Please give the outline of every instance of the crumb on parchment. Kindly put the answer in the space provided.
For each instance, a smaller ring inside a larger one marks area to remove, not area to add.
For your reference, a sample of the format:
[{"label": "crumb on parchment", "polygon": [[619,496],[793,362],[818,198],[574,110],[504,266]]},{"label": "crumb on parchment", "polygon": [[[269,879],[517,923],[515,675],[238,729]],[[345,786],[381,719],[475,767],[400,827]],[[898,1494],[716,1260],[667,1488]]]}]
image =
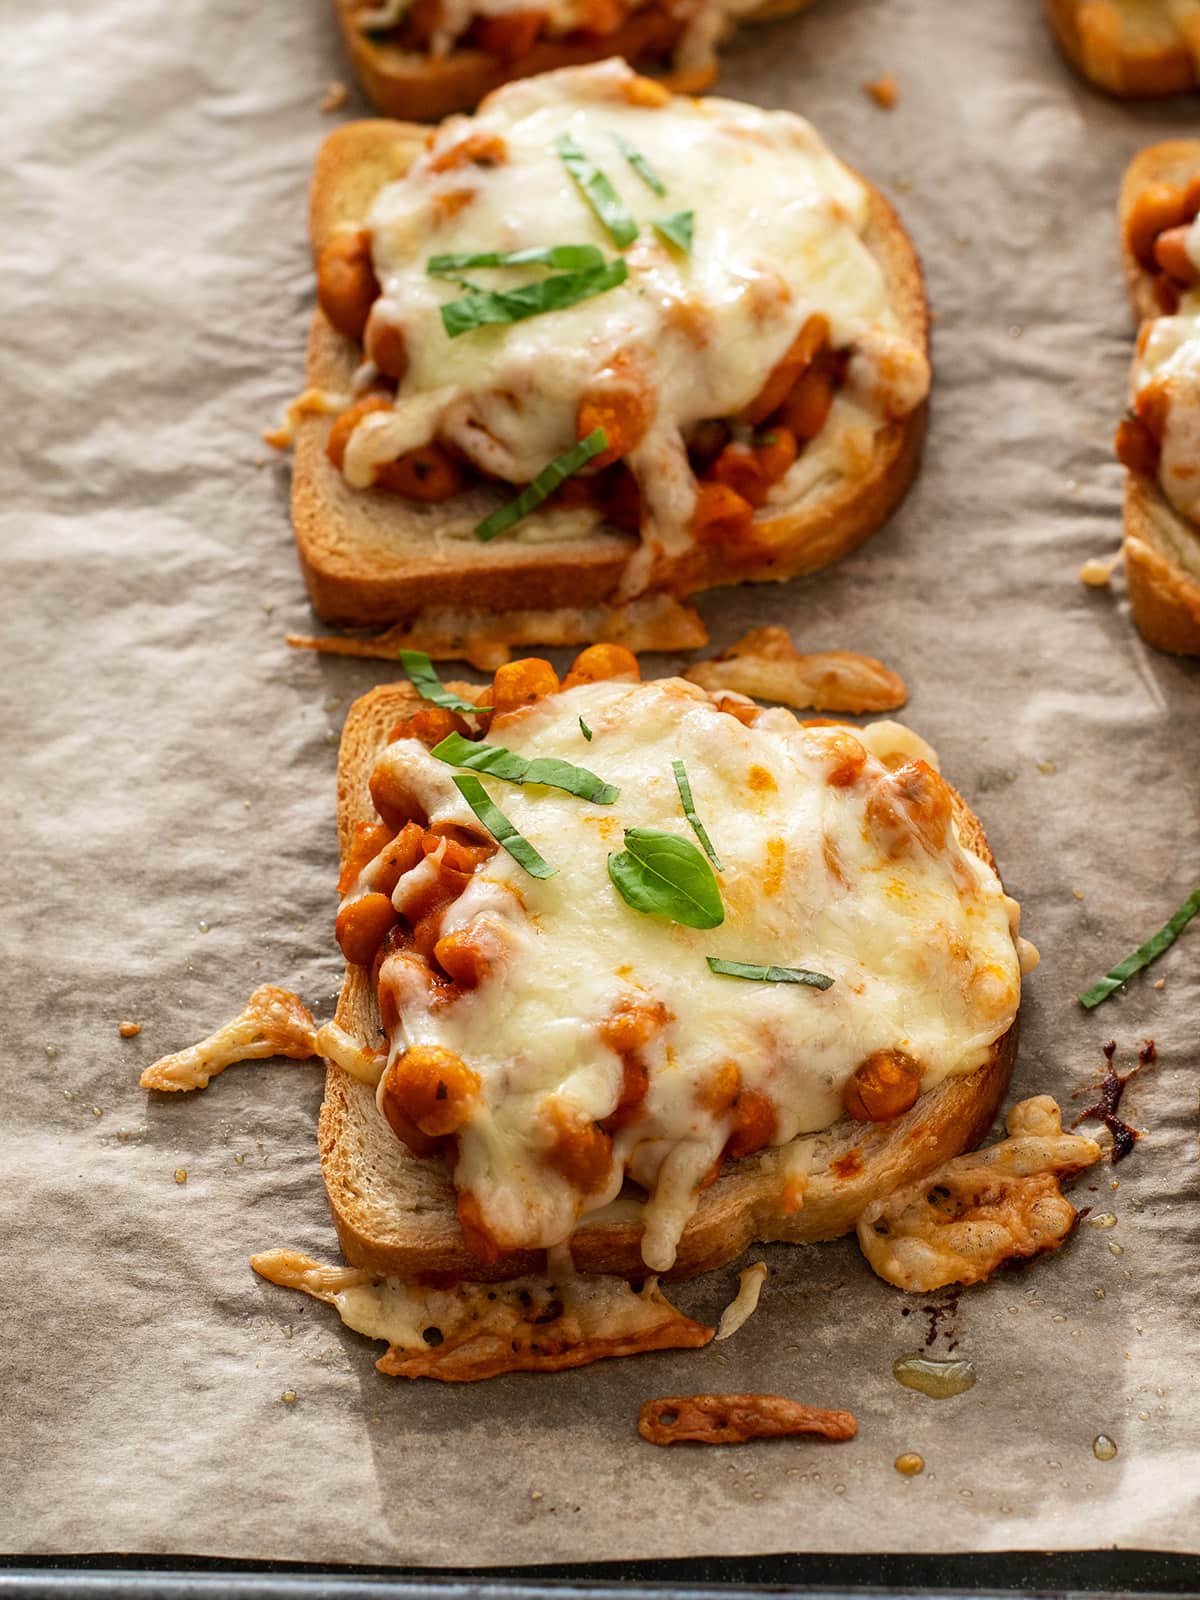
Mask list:
[{"label": "crumb on parchment", "polygon": [[881,109],[890,110],[897,104],[900,97],[899,85],[894,75],[887,73],[863,84],[863,90]]},{"label": "crumb on parchment", "polygon": [[318,104],[318,111],[323,114],[330,114],[344,107],[348,98],[348,89],[346,83],[336,79],[329,82]]}]

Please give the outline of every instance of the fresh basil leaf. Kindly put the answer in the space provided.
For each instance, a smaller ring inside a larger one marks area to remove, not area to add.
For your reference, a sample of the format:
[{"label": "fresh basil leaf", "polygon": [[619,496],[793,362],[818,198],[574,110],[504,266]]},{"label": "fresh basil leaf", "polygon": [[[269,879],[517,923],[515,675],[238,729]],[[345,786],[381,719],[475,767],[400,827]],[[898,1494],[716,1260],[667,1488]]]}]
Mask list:
[{"label": "fresh basil leaf", "polygon": [[1185,927],[1200,911],[1200,886],[1198,886],[1162,928],[1117,965],[1104,977],[1078,998],[1084,1008],[1091,1010],[1102,1002],[1128,979],[1155,959],[1171,946]]},{"label": "fresh basil leaf", "polygon": [[769,965],[752,964],[725,960],[709,956],[705,958],[711,971],[716,974],[763,982],[800,984],[824,990],[832,986],[835,980],[831,977],[811,970]]},{"label": "fresh basil leaf", "polygon": [[484,519],[473,531],[481,542],[488,542],[523,519],[559,487],[561,483],[607,447],[607,439],[604,429],[599,428],[548,464],[519,495]]},{"label": "fresh basil leaf", "polygon": [[580,731],[587,742],[591,742],[593,735],[591,730],[585,722],[581,715],[578,719]]},{"label": "fresh basil leaf", "polygon": [[526,758],[503,747],[493,746],[468,739],[455,731],[433,748],[432,755],[448,764],[487,774],[518,785],[531,783],[559,789],[576,797],[603,805],[613,804],[620,791],[586,769],[556,758]]},{"label": "fresh basil leaf", "polygon": [[690,784],[683,760],[675,759],[671,763],[685,816],[703,847],[705,853],[717,871],[723,871],[722,865],[712,845],[708,835],[696,812]]},{"label": "fresh basil leaf", "polygon": [[689,254],[692,248],[694,228],[694,211],[688,210],[660,219],[653,219],[651,225],[663,240],[685,254]]},{"label": "fresh basil leaf", "polygon": [[453,781],[474,814],[502,848],[532,876],[543,879],[555,874],[557,869],[548,864],[531,843],[522,836],[511,822],[492,801],[480,781],[476,777],[455,775]]},{"label": "fresh basil leaf", "polygon": [[478,712],[478,707],[472,702],[466,701],[444,688],[426,652],[402,649],[398,654],[398,658],[413,685],[421,697],[431,703],[456,712]]},{"label": "fresh basil leaf", "polygon": [[667,186],[655,171],[644,154],[637,149],[633,144],[618,133],[615,137],[616,144],[631,167],[649,188],[661,197],[667,194]]},{"label": "fresh basil leaf", "polygon": [[721,925],[725,916],[720,891],[708,861],[694,845],[675,834],[650,829],[636,828],[624,832],[625,851],[608,855],[608,868],[611,881],[627,904],[640,912],[664,915],[674,922],[698,929],[708,929]]},{"label": "fresh basil leaf", "polygon": [[638,227],[608,177],[590,160],[568,132],[562,132],[556,142],[556,148],[568,172],[586,201],[617,246],[623,249],[638,237]]},{"label": "fresh basil leaf", "polygon": [[490,252],[436,255],[427,259],[426,270],[429,275],[439,277],[454,277],[459,272],[472,269],[517,267],[528,265],[547,265],[557,270],[576,271],[596,271],[605,265],[603,252],[595,245],[586,244],[531,248],[514,252]]},{"label": "fresh basil leaf", "polygon": [[568,307],[624,283],[628,273],[626,263],[618,258],[595,271],[562,273],[512,290],[498,291],[474,288],[465,296],[442,305],[440,309],[445,332],[452,339],[487,325],[504,325]]}]

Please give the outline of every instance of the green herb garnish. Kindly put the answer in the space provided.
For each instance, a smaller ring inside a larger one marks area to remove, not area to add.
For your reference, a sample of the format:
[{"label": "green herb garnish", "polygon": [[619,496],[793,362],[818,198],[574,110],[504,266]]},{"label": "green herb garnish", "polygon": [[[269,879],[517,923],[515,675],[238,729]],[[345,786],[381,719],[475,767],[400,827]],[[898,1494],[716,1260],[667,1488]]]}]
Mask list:
[{"label": "green herb garnish", "polygon": [[556,148],[571,177],[586,201],[617,246],[622,249],[631,244],[638,235],[638,227],[608,177],[590,160],[568,132],[562,132],[556,142]]},{"label": "green herb garnish", "polygon": [[1104,977],[1079,997],[1080,1005],[1089,1010],[1097,1006],[1133,975],[1155,959],[1171,946],[1185,927],[1200,911],[1200,886],[1198,886],[1162,928],[1117,965]]},{"label": "green herb garnish", "polygon": [[723,870],[722,865],[712,845],[708,835],[696,812],[690,784],[683,761],[677,759],[672,761],[672,767],[685,816],[703,847],[705,853],[717,871]]},{"label": "green herb garnish", "polygon": [[441,316],[447,337],[455,338],[487,325],[505,325],[534,316],[565,308],[606,291],[624,282],[628,275],[627,263],[618,259],[593,271],[562,273],[512,290],[492,291],[469,285],[469,294],[440,306]]},{"label": "green herb garnish", "polygon": [[472,811],[501,847],[531,875],[542,880],[554,875],[557,869],[548,864],[529,841],[525,839],[491,799],[478,779],[472,776],[456,776],[453,781]]},{"label": "green herb garnish", "polygon": [[721,925],[725,915],[719,888],[708,861],[692,843],[674,834],[651,829],[635,828],[624,831],[625,851],[607,856],[610,879],[628,906],[647,914],[659,914],[690,928],[707,929]]},{"label": "green herb garnish", "polygon": [[613,804],[620,791],[586,769],[560,759],[544,757],[528,759],[503,747],[493,746],[468,739],[453,731],[432,749],[432,755],[448,764],[483,773],[516,784],[539,784],[561,790],[576,797],[602,805]]},{"label": "green herb garnish", "polygon": [[398,659],[421,698],[452,711],[474,713],[478,711],[478,706],[457,696],[443,686],[429,657],[424,651],[402,650],[398,654]]},{"label": "green herb garnish", "polygon": [[582,716],[579,716],[578,721],[580,730],[586,741],[591,742],[593,735],[591,730],[585,722]]},{"label": "green herb garnish", "polygon": [[663,240],[685,254],[690,253],[692,248],[694,227],[694,211],[688,210],[660,219],[653,219],[651,225]]},{"label": "green herb garnish", "polygon": [[426,270],[429,275],[440,277],[454,277],[458,272],[473,269],[517,267],[527,265],[547,265],[557,270],[576,271],[593,271],[605,266],[604,253],[594,244],[536,247],[514,252],[490,252],[436,255],[427,259]]},{"label": "green herb garnish", "polygon": [[830,988],[835,980],[831,977],[814,971],[773,965],[759,965],[725,960],[709,956],[705,958],[711,971],[716,974],[763,982],[801,984],[823,990]]},{"label": "green herb garnish", "polygon": [[661,197],[667,194],[667,186],[653,168],[646,157],[629,141],[617,133],[615,139],[618,147],[628,163],[635,172],[652,191]]},{"label": "green herb garnish", "polygon": [[475,528],[475,536],[483,542],[488,542],[523,519],[559,487],[561,483],[607,447],[607,438],[603,428],[597,428],[583,440],[573,446],[547,465],[518,496],[492,513]]}]

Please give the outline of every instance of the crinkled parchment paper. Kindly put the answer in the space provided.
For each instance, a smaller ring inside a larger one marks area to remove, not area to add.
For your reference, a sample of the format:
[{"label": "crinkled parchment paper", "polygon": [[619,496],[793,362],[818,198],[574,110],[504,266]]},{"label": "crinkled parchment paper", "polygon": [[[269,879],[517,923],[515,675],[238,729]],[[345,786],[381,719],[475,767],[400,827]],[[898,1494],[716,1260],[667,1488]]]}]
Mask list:
[{"label": "crinkled parchment paper", "polygon": [[[320,1072],[299,1063],[233,1070],[201,1096],[147,1099],[136,1086],[141,1066],[233,1014],[256,982],[289,982],[328,1015],[341,968],[331,933],[335,736],[349,701],[389,669],[288,651],[283,632],[311,626],[287,525],[287,473],[257,439],[298,383],[312,288],[304,228],[308,165],[332,122],[316,108],[328,81],[348,73],[322,0],[84,0],[0,11],[7,139],[0,189],[7,414],[2,450],[5,780],[4,1134],[0,1170],[6,1330],[0,1349],[0,1546],[11,1552],[131,1551],[459,1565],[778,1551],[956,1551],[1121,1545],[1200,1551],[1199,921],[1150,973],[1089,1017],[1073,996],[1162,921],[1200,879],[1200,671],[1147,650],[1129,625],[1121,592],[1084,590],[1076,568],[1118,541],[1121,474],[1109,451],[1131,347],[1111,215],[1120,170],[1140,144],[1197,126],[1200,99],[1123,108],[1081,85],[1055,54],[1035,3],[821,0],[808,14],[741,35],[724,67],[724,92],[805,112],[896,200],[923,253],[936,312],[936,391],[924,470],[901,515],[853,558],[803,583],[714,595],[703,607],[718,645],[757,621],[787,622],[805,647],[858,647],[885,658],[912,686],[909,715],[977,808],[1045,963],[1029,983],[1015,1091],[1071,1095],[1093,1081],[1103,1040],[1156,1039],[1162,1058],[1127,1094],[1132,1120],[1150,1131],[1126,1164],[1085,1176],[1076,1200],[1119,1219],[1108,1231],[1085,1224],[1058,1257],[966,1293],[947,1326],[979,1371],[974,1390],[938,1403],[895,1383],[892,1360],[924,1343],[924,1307],[874,1280],[852,1243],[766,1254],[772,1273],[757,1317],[725,1346],[461,1388],[378,1378],[374,1345],[341,1328],[331,1311],[263,1283],[246,1266],[252,1250],[287,1244],[336,1260],[314,1149]],[[658,1452],[633,1431],[643,1398],[711,1388],[773,1390],[858,1413],[858,1440]],[[687,1308],[712,1314],[735,1280],[732,1267],[683,1293]],[[881,112],[860,85],[891,70],[902,102]],[[926,1457],[925,1475],[904,1480],[891,1463],[907,1450]],[[1113,1461],[1092,1455],[1099,1432],[1118,1442]]]}]

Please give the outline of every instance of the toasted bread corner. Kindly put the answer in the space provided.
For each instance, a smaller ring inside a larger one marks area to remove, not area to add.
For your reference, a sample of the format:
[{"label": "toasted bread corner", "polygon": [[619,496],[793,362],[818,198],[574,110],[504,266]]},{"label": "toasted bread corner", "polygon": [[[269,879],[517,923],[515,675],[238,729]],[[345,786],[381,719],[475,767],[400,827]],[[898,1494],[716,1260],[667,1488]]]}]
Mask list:
[{"label": "toasted bread corner", "polygon": [[1147,642],[1161,651],[1180,655],[1200,655],[1200,533],[1172,507],[1154,481],[1129,472],[1124,505],[1125,528],[1123,550],[1127,590],[1134,621]]},{"label": "toasted bread corner", "polygon": [[1198,64],[1179,30],[1165,13],[1160,19],[1147,12],[1133,20],[1109,0],[1043,0],[1050,27],[1065,55],[1088,82],[1117,97],[1133,99],[1158,98],[1195,90],[1198,83]]}]

